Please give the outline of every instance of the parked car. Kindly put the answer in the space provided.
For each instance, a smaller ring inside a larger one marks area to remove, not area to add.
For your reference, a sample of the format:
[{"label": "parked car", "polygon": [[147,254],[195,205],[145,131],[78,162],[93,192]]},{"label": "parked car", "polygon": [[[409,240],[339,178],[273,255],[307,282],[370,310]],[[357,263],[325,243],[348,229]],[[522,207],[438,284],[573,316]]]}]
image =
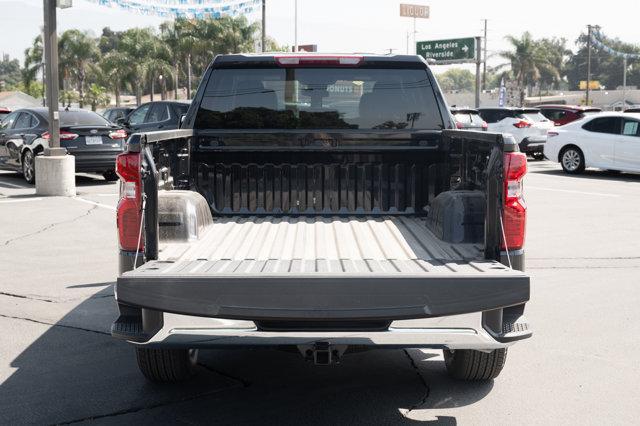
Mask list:
[{"label": "parked car", "polygon": [[479,108],[480,116],[487,122],[489,132],[507,133],[513,135],[520,148],[520,151],[530,155],[537,159],[543,159],[543,150],[547,137],[547,131],[554,127],[554,123],[541,114],[539,109],[535,108],[501,107],[493,108]]},{"label": "parked car", "polygon": [[[80,109],[60,110],[60,145],[75,157],[76,172],[88,172],[101,173],[107,181],[118,180],[115,171],[115,158],[123,151],[126,133],[122,128],[110,122],[95,112]],[[40,107],[17,110],[6,116],[0,123],[0,168],[22,172],[27,183],[34,183],[36,178],[35,171],[35,156],[40,154],[49,146],[48,117],[48,109]]]},{"label": "parked car", "polygon": [[640,172],[640,113],[612,112],[604,112],[597,115],[589,116],[561,127],[549,131],[544,153],[549,160],[560,163],[564,171],[570,174],[577,174],[582,172],[588,167],[592,167],[610,170],[633,172]]},{"label": "parked car", "polygon": [[124,126],[130,133],[178,129],[180,126],[181,117],[186,114],[190,103],[189,101],[154,101],[143,104],[134,110],[125,118],[116,119],[116,123]]},{"label": "parked car", "polygon": [[469,108],[452,107],[450,111],[456,123],[456,128],[466,130],[472,130],[485,131],[489,128],[487,124],[481,117],[478,110]]},{"label": "parked car", "polygon": [[633,108],[629,108],[624,111],[626,113],[640,113],[640,108],[636,107],[631,107]]},{"label": "parked car", "polygon": [[12,112],[11,109],[4,107],[0,107],[0,121],[1,121],[8,115]]},{"label": "parked car", "polygon": [[[528,163],[511,136],[455,130],[444,98],[426,61],[417,56],[261,54],[257,55],[217,55],[205,72],[194,101],[179,131],[133,134],[116,163],[122,189],[117,209],[120,272],[115,292],[120,314],[111,329],[112,336],[135,343],[139,369],[152,381],[177,381],[192,375],[199,348],[287,347],[318,365],[337,363],[352,348],[443,348],[446,371],[462,380],[492,380],[505,365],[507,346],[532,335],[523,311],[529,298],[529,277],[523,272],[526,211],[522,182]],[[350,104],[335,102],[344,95],[326,89],[337,82],[363,88],[352,96],[360,103],[355,115]],[[298,100],[293,111],[289,99]]]},{"label": "parked car", "polygon": [[106,119],[114,123],[116,123],[118,119],[125,118],[136,108],[128,107],[114,107],[112,108],[107,108],[102,114]]},{"label": "parked car", "polygon": [[584,115],[597,113],[603,111],[599,108],[573,105],[542,105],[538,107],[543,115],[555,123],[556,126],[561,126],[580,119],[586,116]]}]

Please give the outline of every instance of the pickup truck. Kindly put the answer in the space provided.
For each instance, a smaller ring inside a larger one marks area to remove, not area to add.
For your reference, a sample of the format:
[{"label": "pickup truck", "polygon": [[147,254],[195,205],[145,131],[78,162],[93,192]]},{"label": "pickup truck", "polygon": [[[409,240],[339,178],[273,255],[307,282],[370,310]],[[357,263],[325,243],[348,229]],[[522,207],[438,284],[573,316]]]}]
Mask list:
[{"label": "pickup truck", "polygon": [[207,70],[179,130],[133,134],[115,166],[120,179],[120,198],[117,208],[120,272],[115,289],[119,315],[112,327],[112,336],[134,343],[140,370],[149,380],[163,382],[185,379],[194,373],[198,349],[264,347],[294,349],[311,362],[321,365],[336,363],[355,350],[391,348],[442,348],[448,374],[462,380],[489,380],[497,377],[505,364],[507,347],[532,335],[523,311],[530,294],[530,278],[523,272],[526,210],[522,192],[527,163],[514,140],[507,135],[456,130],[443,95],[426,62],[418,56],[400,55],[236,54],[216,56]]}]

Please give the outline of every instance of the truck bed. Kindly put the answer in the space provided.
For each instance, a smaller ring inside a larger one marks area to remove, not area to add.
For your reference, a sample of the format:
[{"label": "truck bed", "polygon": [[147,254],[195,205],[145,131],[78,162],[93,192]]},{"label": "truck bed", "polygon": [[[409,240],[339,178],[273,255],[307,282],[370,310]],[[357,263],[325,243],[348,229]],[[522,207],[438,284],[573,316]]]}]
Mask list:
[{"label": "truck bed", "polygon": [[171,312],[231,318],[255,319],[382,318],[390,319],[432,316],[478,311],[516,304],[528,299],[529,279],[522,272],[509,269],[498,262],[483,259],[483,246],[476,244],[452,244],[440,240],[428,229],[424,218],[399,216],[353,217],[217,217],[198,241],[162,244],[159,258],[121,276],[118,280],[118,297],[121,302]]}]

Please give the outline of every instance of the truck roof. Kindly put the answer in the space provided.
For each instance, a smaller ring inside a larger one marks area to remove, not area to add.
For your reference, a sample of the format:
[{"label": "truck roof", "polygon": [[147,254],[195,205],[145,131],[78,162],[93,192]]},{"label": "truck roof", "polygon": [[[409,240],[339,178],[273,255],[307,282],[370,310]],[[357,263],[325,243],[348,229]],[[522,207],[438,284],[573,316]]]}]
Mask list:
[{"label": "truck roof", "polygon": [[423,66],[428,63],[421,57],[416,55],[383,54],[363,53],[318,53],[296,52],[292,53],[286,52],[268,52],[264,53],[222,54],[216,56],[213,61],[213,65],[242,64],[274,64],[277,58],[299,58],[336,60],[343,58],[359,58],[366,63],[384,63],[407,64],[419,65]]}]

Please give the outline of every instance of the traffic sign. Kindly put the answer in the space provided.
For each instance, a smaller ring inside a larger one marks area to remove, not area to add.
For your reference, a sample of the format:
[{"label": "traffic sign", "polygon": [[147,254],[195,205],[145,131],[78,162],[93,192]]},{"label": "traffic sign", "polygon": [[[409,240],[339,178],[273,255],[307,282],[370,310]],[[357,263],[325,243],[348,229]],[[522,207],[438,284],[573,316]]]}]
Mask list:
[{"label": "traffic sign", "polygon": [[475,47],[476,43],[475,38],[470,38],[448,39],[442,40],[422,41],[416,42],[416,53],[426,59],[433,59],[439,62],[471,62],[475,60]]},{"label": "traffic sign", "polygon": [[429,6],[422,5],[406,4],[400,4],[400,17],[408,17],[428,19],[430,11]]}]

